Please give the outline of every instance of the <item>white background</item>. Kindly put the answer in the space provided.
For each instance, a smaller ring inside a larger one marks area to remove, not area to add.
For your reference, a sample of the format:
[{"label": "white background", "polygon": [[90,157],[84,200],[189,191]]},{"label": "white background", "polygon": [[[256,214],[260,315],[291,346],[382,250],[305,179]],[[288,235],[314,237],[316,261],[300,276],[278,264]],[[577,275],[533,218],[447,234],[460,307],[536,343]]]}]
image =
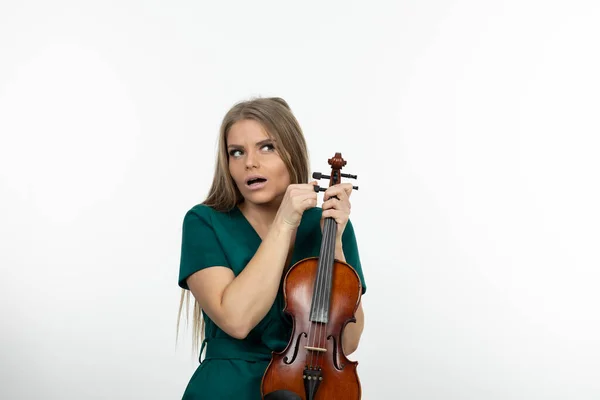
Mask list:
[{"label": "white background", "polygon": [[124,1],[116,2],[0,2],[0,315],[0,399],[179,399],[197,364],[185,329],[176,347],[176,321],[180,291],[177,285],[181,223],[186,210],[203,200],[212,178],[219,123],[230,105],[253,96],[281,96],[289,102],[307,135],[313,171],[328,172],[327,159],[339,150],[348,163],[343,171],[359,175],[351,216],[357,232],[368,289],[364,299],[366,326],[360,348],[351,358],[358,360],[365,399],[600,399],[599,228],[600,3],[595,1],[455,1],[323,2],[241,1]]}]

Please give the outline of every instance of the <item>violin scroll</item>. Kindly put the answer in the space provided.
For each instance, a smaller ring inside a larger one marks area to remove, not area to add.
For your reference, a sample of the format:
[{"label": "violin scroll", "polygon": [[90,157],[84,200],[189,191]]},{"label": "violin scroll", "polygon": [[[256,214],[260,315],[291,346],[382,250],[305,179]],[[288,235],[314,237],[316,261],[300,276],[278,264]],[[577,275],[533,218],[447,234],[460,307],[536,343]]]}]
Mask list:
[{"label": "violin scroll", "polygon": [[[353,179],[357,179],[357,175],[348,174],[340,172],[343,167],[347,164],[347,161],[343,159],[341,153],[337,152],[334,157],[330,158],[328,162],[332,167],[331,175],[325,175],[319,172],[314,172],[312,176],[314,180],[315,179],[330,179],[329,187],[341,183],[341,177]],[[328,189],[323,188],[318,185],[315,185],[314,189],[317,193],[320,191],[325,191]],[[353,186],[353,190],[358,190],[358,186]]]}]

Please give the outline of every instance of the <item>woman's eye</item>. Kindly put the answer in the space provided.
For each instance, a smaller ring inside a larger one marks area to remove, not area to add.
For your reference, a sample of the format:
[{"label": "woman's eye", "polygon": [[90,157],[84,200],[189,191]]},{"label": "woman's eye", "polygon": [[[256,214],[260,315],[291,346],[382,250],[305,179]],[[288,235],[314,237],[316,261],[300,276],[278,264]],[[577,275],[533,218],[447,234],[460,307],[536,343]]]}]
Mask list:
[{"label": "woman's eye", "polygon": [[[232,149],[234,150],[230,150],[228,154],[233,157],[238,157],[242,155],[243,151],[239,149]],[[267,149],[267,151],[271,151],[275,149],[274,145],[272,144],[266,144],[262,146],[261,149]]]}]

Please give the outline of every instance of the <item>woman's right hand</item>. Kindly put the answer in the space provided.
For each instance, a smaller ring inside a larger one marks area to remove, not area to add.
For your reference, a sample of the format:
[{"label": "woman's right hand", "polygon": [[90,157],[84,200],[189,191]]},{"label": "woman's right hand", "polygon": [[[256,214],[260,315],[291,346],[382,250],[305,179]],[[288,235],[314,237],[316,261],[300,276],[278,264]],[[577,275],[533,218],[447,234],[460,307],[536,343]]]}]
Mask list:
[{"label": "woman's right hand", "polygon": [[314,207],[317,205],[317,191],[316,193],[313,187],[319,183],[317,181],[313,181],[307,184],[290,184],[287,188],[274,221],[285,228],[296,229],[299,225],[303,214],[306,209]]}]

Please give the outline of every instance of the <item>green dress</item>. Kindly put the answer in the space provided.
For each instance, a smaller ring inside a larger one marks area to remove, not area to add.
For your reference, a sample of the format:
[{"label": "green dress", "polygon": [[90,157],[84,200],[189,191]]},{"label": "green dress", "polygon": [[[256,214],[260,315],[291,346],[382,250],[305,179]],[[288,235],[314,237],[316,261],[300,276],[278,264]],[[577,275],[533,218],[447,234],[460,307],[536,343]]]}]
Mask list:
[{"label": "green dress", "polygon": [[[182,400],[226,399],[261,400],[261,380],[271,358],[271,351],[282,351],[287,345],[292,329],[291,317],[283,312],[284,302],[282,285],[271,309],[259,324],[242,341],[229,336],[204,314],[205,336],[200,353],[200,359],[206,346],[206,353],[187,385]],[[227,266],[237,276],[252,259],[262,240],[237,206],[228,212],[219,212],[205,205],[198,204],[186,213],[183,223],[181,257],[178,283],[181,288],[189,290],[185,279],[195,272],[209,266]],[[307,257],[319,256],[322,235],[320,225],[322,208],[316,207],[305,211],[297,232],[290,266]],[[349,220],[342,237],[343,249],[346,260],[358,273],[365,293],[366,287],[362,271],[356,239],[352,225]]]}]

